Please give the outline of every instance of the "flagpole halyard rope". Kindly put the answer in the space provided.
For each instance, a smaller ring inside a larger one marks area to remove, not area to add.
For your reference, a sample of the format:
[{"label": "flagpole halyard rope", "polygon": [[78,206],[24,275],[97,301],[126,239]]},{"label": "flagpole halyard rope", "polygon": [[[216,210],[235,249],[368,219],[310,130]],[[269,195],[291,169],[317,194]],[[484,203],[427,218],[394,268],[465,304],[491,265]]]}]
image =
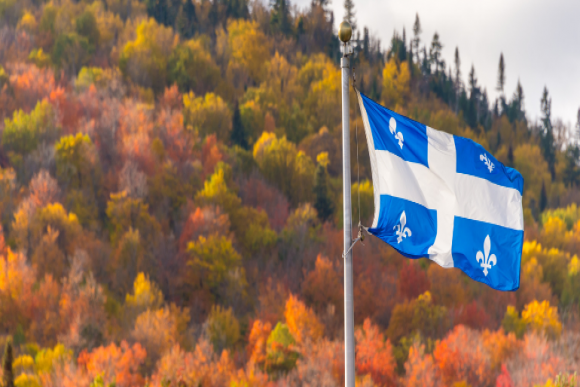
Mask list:
[{"label": "flagpole halyard rope", "polygon": [[[358,122],[355,115],[355,132],[356,152],[357,174],[357,183],[358,185],[357,190],[358,212],[358,234],[356,239],[354,239],[348,250],[342,254],[343,260],[348,255],[353,248],[356,243],[360,241],[365,246],[363,242],[365,238],[363,230],[364,231],[368,232],[366,227],[362,226],[361,217],[360,192],[360,174],[359,153],[358,130]],[[356,85],[356,79],[355,68],[353,65],[352,69],[353,87],[355,93],[357,92]],[[356,115],[356,108],[355,113]]]}]

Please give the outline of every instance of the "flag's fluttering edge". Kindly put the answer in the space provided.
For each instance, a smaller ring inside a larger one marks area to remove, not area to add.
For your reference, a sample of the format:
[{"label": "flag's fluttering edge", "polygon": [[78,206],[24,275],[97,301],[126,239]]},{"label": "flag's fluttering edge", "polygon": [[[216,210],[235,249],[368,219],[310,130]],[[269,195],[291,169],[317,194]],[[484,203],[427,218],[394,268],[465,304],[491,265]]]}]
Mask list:
[{"label": "flag's fluttering edge", "polygon": [[523,179],[519,172],[502,164],[480,145],[470,140],[433,129],[387,109],[358,92],[358,98],[368,144],[373,179],[375,212],[373,224],[367,231],[388,243],[405,256],[412,258],[427,257],[445,268],[457,267],[473,279],[500,290],[515,290],[519,288],[520,266],[523,242],[523,216],[522,201]]}]

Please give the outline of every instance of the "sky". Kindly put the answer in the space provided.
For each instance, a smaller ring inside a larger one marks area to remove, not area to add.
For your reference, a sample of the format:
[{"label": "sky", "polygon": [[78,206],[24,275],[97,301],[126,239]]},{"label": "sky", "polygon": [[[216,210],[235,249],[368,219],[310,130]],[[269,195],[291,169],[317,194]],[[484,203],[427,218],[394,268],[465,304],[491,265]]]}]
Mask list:
[{"label": "sky", "polygon": [[[388,47],[394,30],[401,32],[405,26],[407,39],[412,36],[412,28],[417,12],[421,21],[422,31],[422,44],[431,42],[434,32],[438,32],[443,46],[442,54],[447,64],[452,64],[455,48],[459,47],[462,75],[465,83],[472,64],[474,65],[479,84],[487,89],[491,101],[496,99],[497,72],[500,55],[503,51],[506,67],[506,97],[511,98],[519,78],[524,90],[526,111],[529,119],[535,120],[540,117],[540,100],[544,85],[548,88],[552,101],[552,117],[561,119],[572,126],[576,125],[578,110],[580,106],[580,0],[489,0],[483,1],[461,0],[354,0],[357,24],[361,30],[366,25],[372,34],[380,38],[384,49]],[[343,0],[332,0],[331,6],[338,26],[344,14]],[[311,0],[292,0],[300,9],[309,6]]]}]

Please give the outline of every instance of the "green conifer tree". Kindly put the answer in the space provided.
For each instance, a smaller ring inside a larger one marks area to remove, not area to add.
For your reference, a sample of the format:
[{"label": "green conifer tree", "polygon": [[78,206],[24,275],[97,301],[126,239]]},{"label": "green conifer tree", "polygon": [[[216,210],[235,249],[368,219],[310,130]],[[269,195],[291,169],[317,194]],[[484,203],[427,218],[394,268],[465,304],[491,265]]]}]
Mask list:
[{"label": "green conifer tree", "polygon": [[420,56],[419,58],[420,50],[420,36],[422,32],[421,23],[417,12],[415,21],[413,27],[413,33],[414,35],[412,41],[411,40],[412,50],[416,56],[415,61],[416,63],[420,63]]},{"label": "green conifer tree", "polygon": [[456,47],[454,55],[455,72],[454,77],[452,80],[453,82],[455,94],[455,112],[457,115],[459,108],[460,95],[462,90],[461,69],[461,61],[459,52],[458,47]]},{"label": "green conifer tree", "polygon": [[197,18],[196,14],[195,7],[192,0],[186,0],[184,4],[180,7],[176,19],[175,24],[178,31],[183,37],[190,38],[195,34]]},{"label": "green conifer tree", "polygon": [[548,201],[547,196],[545,185],[544,181],[542,181],[542,186],[540,195],[539,206],[540,212],[542,212],[546,209]]},{"label": "green conifer tree", "polygon": [[455,81],[457,88],[458,86],[458,89],[461,84],[461,62],[458,47],[456,47],[454,57],[455,68],[454,83]]},{"label": "green conifer tree", "polygon": [[270,22],[271,25],[274,30],[283,34],[283,35],[287,35],[291,34],[292,30],[292,24],[290,18],[290,13],[288,4],[288,0],[273,0],[271,4],[272,8]]},{"label": "green conifer tree", "polygon": [[545,87],[542,95],[541,104],[541,108],[542,116],[541,120],[540,143],[541,148],[545,159],[548,164],[552,179],[553,181],[555,178],[555,171],[556,155],[555,142],[551,120],[551,99],[548,92],[547,87]]},{"label": "green conifer tree", "polygon": [[238,145],[244,149],[248,149],[248,143],[247,138],[241,117],[239,106],[238,102],[236,102],[234,109],[232,120],[232,125],[231,140],[233,144]]},{"label": "green conifer tree", "polygon": [[498,77],[496,89],[498,91],[502,94],[504,93],[505,81],[505,63],[503,53],[501,53],[498,68]]},{"label": "green conifer tree", "polygon": [[334,205],[329,194],[327,164],[328,163],[327,158],[319,158],[319,162],[316,170],[315,183],[313,189],[315,197],[315,201],[314,206],[317,211],[319,219],[323,222],[327,221],[331,217],[334,212]]},{"label": "green conifer tree", "polygon": [[363,52],[367,60],[369,59],[370,47],[370,42],[369,31],[367,27],[364,27],[363,34]]},{"label": "green conifer tree", "polygon": [[566,159],[566,165],[563,174],[563,181],[565,185],[569,187],[573,187],[577,185],[579,181],[580,177],[580,171],[578,167],[578,163],[580,160],[580,148],[575,144],[568,146],[565,157]]},{"label": "green conifer tree", "polygon": [[12,342],[12,338],[8,338],[6,345],[5,350],[3,361],[3,387],[14,387],[14,380],[13,363],[14,359]]},{"label": "green conifer tree", "polygon": [[435,74],[439,74],[440,71],[444,69],[444,64],[441,57],[441,52],[443,47],[440,41],[439,36],[437,32],[435,32],[433,38],[430,49],[429,55],[430,59],[430,63],[435,66]]},{"label": "green conifer tree", "polygon": [[511,123],[512,122],[517,120],[521,121],[525,121],[524,99],[524,95],[520,80],[518,80],[517,86],[509,106],[508,117]]}]

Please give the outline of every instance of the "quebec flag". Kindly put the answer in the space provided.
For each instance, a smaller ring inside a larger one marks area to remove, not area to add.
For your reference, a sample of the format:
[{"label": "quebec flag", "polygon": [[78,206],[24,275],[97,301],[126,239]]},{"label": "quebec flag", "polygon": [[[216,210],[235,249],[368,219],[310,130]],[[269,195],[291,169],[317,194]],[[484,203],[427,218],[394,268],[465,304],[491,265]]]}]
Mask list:
[{"label": "quebec flag", "polygon": [[374,221],[368,231],[381,239],[409,258],[427,257],[445,268],[457,267],[473,279],[484,283],[495,289],[509,291],[519,289],[521,258],[524,234],[522,201],[523,179],[519,172],[502,164],[480,145],[468,139],[441,132],[393,112],[357,92],[368,144],[374,190]]}]

